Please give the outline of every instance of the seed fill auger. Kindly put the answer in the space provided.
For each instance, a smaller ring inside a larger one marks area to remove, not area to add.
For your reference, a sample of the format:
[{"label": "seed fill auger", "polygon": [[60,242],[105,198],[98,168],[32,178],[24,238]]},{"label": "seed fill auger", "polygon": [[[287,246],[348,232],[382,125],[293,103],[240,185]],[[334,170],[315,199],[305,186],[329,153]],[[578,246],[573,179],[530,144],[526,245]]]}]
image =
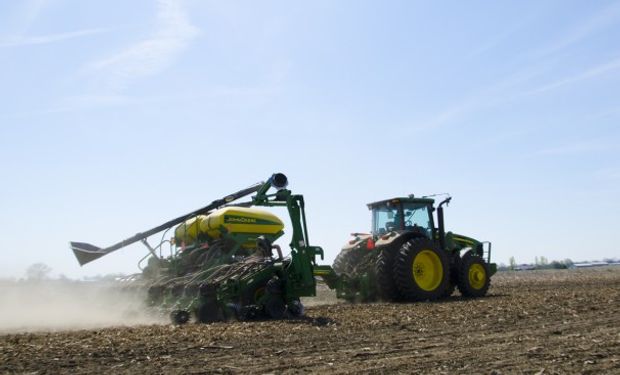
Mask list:
[{"label": "seed fill auger", "polygon": [[[329,287],[336,290],[337,297],[351,302],[432,300],[450,295],[456,284],[465,297],[479,297],[485,295],[496,266],[490,263],[490,244],[445,232],[443,222],[443,202],[437,207],[438,227],[433,226],[433,200],[426,198],[397,198],[370,204],[373,215],[373,231],[368,234],[356,233],[339,254],[332,266],[316,264],[316,257],[325,255],[321,247],[309,245],[303,196],[287,190],[288,180],[284,174],[276,173],[267,180],[214,201],[209,205],[126,239],[106,248],[100,248],[87,243],[70,242],[79,264],[83,265],[131,244],[140,242],[147,247],[149,253],[138,262],[142,272],[131,279],[130,287],[144,291],[148,305],[169,315],[173,323],[182,324],[192,319],[204,323],[233,319],[277,319],[301,316],[304,310],[299,298],[316,296],[316,277],[322,278]],[[284,223],[272,213],[252,207],[286,207],[292,227],[290,255],[284,258],[281,247],[273,243],[284,234]],[[159,245],[153,246],[146,239],[162,231]],[[168,241],[165,234],[173,228],[175,233]],[[250,200],[239,203],[233,202],[251,195]],[[169,247],[169,256],[164,255],[165,247]]]}]

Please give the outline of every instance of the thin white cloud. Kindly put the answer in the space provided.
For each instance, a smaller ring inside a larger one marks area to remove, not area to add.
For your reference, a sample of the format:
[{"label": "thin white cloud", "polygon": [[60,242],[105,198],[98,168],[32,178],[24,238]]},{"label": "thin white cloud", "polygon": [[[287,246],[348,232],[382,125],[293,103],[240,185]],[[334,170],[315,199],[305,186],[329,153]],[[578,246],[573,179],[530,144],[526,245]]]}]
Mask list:
[{"label": "thin white cloud", "polygon": [[452,122],[461,119],[468,114],[486,108],[491,108],[500,104],[508,102],[520,96],[516,88],[529,81],[534,77],[540,74],[539,69],[530,68],[530,69],[518,72],[494,83],[481,88],[471,93],[458,102],[448,107],[430,118],[419,126],[413,128],[417,130],[436,128]]},{"label": "thin white cloud", "polygon": [[617,58],[609,62],[592,67],[584,71],[547,84],[528,92],[528,94],[537,94],[553,90],[568,85],[595,78],[608,74],[620,69],[620,58]]},{"label": "thin white cloud", "polygon": [[17,23],[14,33],[17,35],[23,35],[28,34],[28,31],[37,20],[39,17],[49,5],[50,2],[47,0],[31,0],[19,2],[19,9],[14,17]]},{"label": "thin white cloud", "polygon": [[[561,58],[552,55],[558,52],[572,46],[613,25],[620,22],[620,3],[615,3],[600,10],[593,15],[564,33],[562,38],[543,48],[537,49],[527,54],[531,63],[525,64],[528,68],[521,69],[508,76],[498,84],[492,84],[463,97],[463,99],[433,116],[415,129],[435,128],[456,121],[473,112],[492,107],[519,99],[546,92],[572,84],[596,78],[614,72],[620,68],[620,58],[590,68],[578,73],[530,90],[524,90],[519,87],[561,62]],[[511,34],[512,30],[508,30],[477,50],[472,50],[470,57],[484,52],[506,37]]]},{"label": "thin white cloud", "polygon": [[615,167],[611,167],[609,168],[605,168],[599,169],[594,172],[595,177],[605,180],[611,180],[620,181],[620,168]]},{"label": "thin white cloud", "polygon": [[191,40],[198,35],[199,29],[191,24],[181,1],[177,0],[159,0],[157,4],[157,28],[152,36],[128,47],[114,55],[90,64],[91,69],[103,75],[103,89],[113,92],[118,92],[124,90],[136,79],[157,74],[169,66],[188,45]]},{"label": "thin white cloud", "polygon": [[527,17],[518,20],[520,21],[512,25],[509,25],[497,33],[490,33],[488,40],[477,47],[472,49],[462,57],[465,60],[480,56],[498,47],[507,42],[507,40],[514,35],[520,33],[525,28],[537,19],[540,15],[532,11]]},{"label": "thin white cloud", "polygon": [[591,115],[590,118],[593,119],[601,119],[609,117],[615,117],[619,115],[620,115],[620,106],[615,106],[617,107],[612,107]]},{"label": "thin white cloud", "polygon": [[122,95],[110,94],[108,95],[86,95],[70,97],[66,97],[60,100],[55,108],[52,109],[48,112],[58,113],[63,112],[71,112],[77,110],[85,110],[102,107],[113,106],[126,105],[132,102],[132,99]]},{"label": "thin white cloud", "polygon": [[[519,86],[529,81],[534,77],[540,75],[539,69],[530,68],[521,72],[517,73],[498,83],[487,86],[465,97],[458,103],[447,108],[441,112],[435,115],[418,128],[435,128],[459,119],[468,114],[484,108],[491,108],[512,101],[544,93],[570,85],[604,76],[620,70],[620,57],[609,62],[597,65],[586,70],[543,85],[534,89],[524,90],[519,90]],[[541,63],[540,67],[544,67]]]},{"label": "thin white cloud", "polygon": [[558,146],[551,147],[540,150],[535,154],[541,155],[558,156],[562,156],[604,151],[614,148],[614,146],[604,139],[595,139],[589,140],[577,141]]},{"label": "thin white cloud", "polygon": [[96,28],[92,29],[87,29],[70,32],[36,36],[14,36],[0,39],[0,48],[15,47],[30,45],[46,44],[58,42],[90,35],[102,33],[108,31],[108,29],[100,28]]},{"label": "thin white cloud", "polygon": [[616,2],[602,9],[575,27],[563,33],[563,37],[551,45],[540,51],[539,53],[548,55],[564,49],[572,45],[576,44],[608,27],[617,23],[620,19],[620,3]]}]

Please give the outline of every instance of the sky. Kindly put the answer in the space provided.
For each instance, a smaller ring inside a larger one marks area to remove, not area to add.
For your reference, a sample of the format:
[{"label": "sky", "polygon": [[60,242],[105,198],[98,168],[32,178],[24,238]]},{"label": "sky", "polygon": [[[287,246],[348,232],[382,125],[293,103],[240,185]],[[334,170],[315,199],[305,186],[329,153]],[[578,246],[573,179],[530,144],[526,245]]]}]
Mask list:
[{"label": "sky", "polygon": [[0,277],[22,277],[28,265],[43,261],[57,273],[73,277],[120,272],[133,273],[146,250],[138,243],[80,268],[67,244],[70,240],[88,242],[105,247],[282,171],[289,176],[291,191],[305,195],[311,244],[323,246],[326,256],[322,263],[330,264],[351,233],[370,230],[370,215],[366,203],[394,196],[449,193],[454,197],[446,213],[447,229],[493,243],[494,262],[533,262],[535,258],[589,260],[620,256],[615,235],[620,217],[620,1],[306,1],[130,1],[25,0],[0,2],[0,237],[2,241]]}]

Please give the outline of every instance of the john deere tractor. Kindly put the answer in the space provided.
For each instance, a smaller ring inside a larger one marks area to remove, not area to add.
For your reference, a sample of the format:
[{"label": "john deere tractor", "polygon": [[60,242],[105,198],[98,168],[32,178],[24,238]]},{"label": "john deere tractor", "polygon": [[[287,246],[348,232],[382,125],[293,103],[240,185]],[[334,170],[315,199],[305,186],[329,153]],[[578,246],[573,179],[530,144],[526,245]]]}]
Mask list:
[{"label": "john deere tractor", "polygon": [[344,246],[334,262],[332,273],[327,267],[318,267],[315,272],[323,277],[330,286],[336,288],[338,297],[357,302],[365,302],[378,300],[391,301],[411,301],[434,300],[451,296],[457,287],[464,297],[480,297],[486,294],[490,284],[490,278],[496,271],[496,264],[490,263],[491,243],[478,241],[472,238],[444,231],[444,206],[450,202],[450,196],[435,207],[435,201],[429,197],[416,198],[412,195],[369,203],[368,207],[372,213],[372,229],[370,233],[352,233],[353,238]]}]

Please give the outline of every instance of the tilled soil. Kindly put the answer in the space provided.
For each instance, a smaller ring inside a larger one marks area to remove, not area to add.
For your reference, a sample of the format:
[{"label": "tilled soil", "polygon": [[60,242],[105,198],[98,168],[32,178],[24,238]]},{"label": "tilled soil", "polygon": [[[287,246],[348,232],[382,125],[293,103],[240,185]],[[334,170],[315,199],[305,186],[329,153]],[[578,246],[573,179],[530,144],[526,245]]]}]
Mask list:
[{"label": "tilled soil", "polygon": [[459,373],[508,374],[620,373],[620,266],[606,269],[506,272],[495,275],[487,298],[466,301],[457,295],[445,301],[433,303],[352,305],[341,303],[308,307],[305,320],[221,323],[209,325],[192,324],[180,327],[160,325],[63,332],[12,334],[0,336],[0,373],[159,373],[163,374],[210,373],[301,373],[305,372],[354,373]]}]

